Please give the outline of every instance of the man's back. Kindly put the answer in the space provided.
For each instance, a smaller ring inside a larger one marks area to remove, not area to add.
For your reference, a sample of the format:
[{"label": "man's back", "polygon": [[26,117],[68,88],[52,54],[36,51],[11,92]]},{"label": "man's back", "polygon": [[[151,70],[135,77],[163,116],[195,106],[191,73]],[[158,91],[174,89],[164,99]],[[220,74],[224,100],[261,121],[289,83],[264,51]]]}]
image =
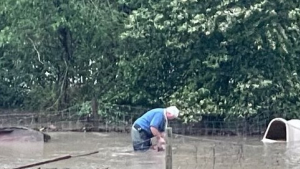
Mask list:
[{"label": "man's back", "polygon": [[157,128],[160,132],[164,131],[165,119],[164,113],[164,109],[162,108],[156,108],[147,112],[142,116],[135,121],[135,124],[137,124],[144,130],[148,132],[148,134],[151,134],[152,136],[150,128],[151,126]]}]

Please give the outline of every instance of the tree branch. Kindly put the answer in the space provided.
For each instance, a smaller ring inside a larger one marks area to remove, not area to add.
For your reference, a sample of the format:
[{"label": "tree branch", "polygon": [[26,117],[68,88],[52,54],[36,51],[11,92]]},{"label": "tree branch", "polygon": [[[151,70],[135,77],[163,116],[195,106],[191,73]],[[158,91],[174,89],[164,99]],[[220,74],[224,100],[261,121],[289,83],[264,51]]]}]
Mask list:
[{"label": "tree branch", "polygon": [[43,62],[41,62],[40,54],[39,51],[38,51],[36,46],[34,42],[31,38],[28,37],[28,38],[31,42],[33,46],[35,51],[36,51],[38,57],[38,61],[43,64]]}]

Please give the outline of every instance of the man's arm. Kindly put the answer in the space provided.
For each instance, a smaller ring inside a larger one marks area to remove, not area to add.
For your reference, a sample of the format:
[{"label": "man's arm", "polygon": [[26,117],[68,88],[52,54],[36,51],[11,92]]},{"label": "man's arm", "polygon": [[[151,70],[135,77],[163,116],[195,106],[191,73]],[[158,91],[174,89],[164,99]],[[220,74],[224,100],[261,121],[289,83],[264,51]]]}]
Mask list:
[{"label": "man's arm", "polygon": [[165,144],[164,136],[163,136],[162,132],[159,131],[161,130],[159,130],[161,126],[165,123],[165,117],[163,112],[156,112],[153,117],[150,123],[150,128],[151,132],[153,135],[153,136],[157,138],[157,146],[158,148],[162,148],[162,145]]},{"label": "man's arm", "polygon": [[165,144],[164,136],[162,132],[161,134],[155,127],[150,127],[150,129],[152,133],[157,139],[157,144],[152,147],[154,150],[161,151],[165,149],[161,146],[164,144]]},{"label": "man's arm", "polygon": [[160,138],[164,138],[163,137],[162,133],[159,132],[157,128],[151,126],[150,129],[154,137],[155,136],[157,139],[158,141]]},{"label": "man's arm", "polygon": [[164,114],[162,113],[157,112],[156,115],[155,113],[150,123],[150,128],[151,132],[157,139],[158,140],[163,137],[160,131],[158,130],[160,126],[161,126],[165,119],[164,118]]}]

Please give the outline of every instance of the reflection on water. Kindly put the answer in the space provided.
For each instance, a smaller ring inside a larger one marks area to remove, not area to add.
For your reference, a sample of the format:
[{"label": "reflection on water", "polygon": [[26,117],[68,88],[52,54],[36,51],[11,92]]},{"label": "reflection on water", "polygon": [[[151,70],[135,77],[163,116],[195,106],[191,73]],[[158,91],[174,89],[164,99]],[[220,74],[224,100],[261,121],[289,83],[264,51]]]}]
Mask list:
[{"label": "reflection on water", "polygon": [[11,168],[16,164],[20,163],[21,164],[24,159],[28,162],[34,161],[34,159],[39,160],[43,159],[41,157],[43,154],[44,143],[42,142],[37,142],[33,143],[25,142],[22,143],[18,142],[9,143],[5,142],[6,143],[0,143],[0,164],[1,168]]},{"label": "reflection on water", "polygon": [[295,168],[295,169],[300,167],[300,142],[294,142],[292,143],[287,143],[285,154],[285,159],[287,168]]},{"label": "reflection on water", "polygon": [[173,156],[175,168],[193,169],[198,168],[235,169],[251,169],[255,167],[259,169],[261,168],[284,169],[300,168],[300,143],[283,143],[263,144],[260,140],[262,138],[252,137],[248,138],[236,137],[213,137],[207,138],[203,137],[197,138],[193,137],[179,136],[175,141],[175,148]]},{"label": "reflection on water", "polygon": [[[52,163],[42,165],[41,168],[70,168],[74,169],[78,168],[94,168],[105,169],[103,168],[116,169],[123,168],[127,169],[154,168],[152,169],[162,168],[164,165],[164,156],[163,152],[157,153],[158,152],[133,153],[130,142],[130,136],[126,134],[114,133],[107,134],[95,133],[77,133],[66,132],[62,133],[49,133],[51,136],[51,142],[39,144],[32,143],[31,145],[28,143],[7,143],[4,145],[0,146],[1,150],[0,157],[0,164],[1,168],[8,168],[17,167],[38,162],[63,156],[70,154],[71,155],[75,155],[84,154],[98,150],[101,151],[97,154],[82,157],[78,157]],[[8,151],[1,151],[6,150]]]},{"label": "reflection on water", "polygon": [[[1,168],[9,168],[16,167],[62,156],[69,154],[74,155],[82,154],[99,150],[100,153],[88,156],[73,158],[39,166],[42,168],[68,168],[77,169],[75,168],[103,169],[107,168],[112,169],[151,169],[164,168],[165,163],[164,152],[159,152],[151,151],[144,153],[134,153],[131,146],[129,134],[111,133],[107,134],[97,133],[77,133],[65,132],[63,133],[50,133],[52,140],[47,143],[0,143],[0,164]],[[244,169],[261,168],[284,169],[297,168],[300,164],[300,143],[283,143],[263,144],[259,138],[221,137],[202,137],[195,139],[184,137],[176,137],[173,141],[173,165],[175,169],[181,168],[188,169],[203,168],[228,169],[226,168],[238,169],[242,168]]]},{"label": "reflection on water", "polygon": [[288,143],[267,143],[263,144],[264,148],[264,152],[263,157],[267,165],[265,166],[278,166],[278,168],[293,169],[298,169],[300,165],[300,142],[292,142]]}]

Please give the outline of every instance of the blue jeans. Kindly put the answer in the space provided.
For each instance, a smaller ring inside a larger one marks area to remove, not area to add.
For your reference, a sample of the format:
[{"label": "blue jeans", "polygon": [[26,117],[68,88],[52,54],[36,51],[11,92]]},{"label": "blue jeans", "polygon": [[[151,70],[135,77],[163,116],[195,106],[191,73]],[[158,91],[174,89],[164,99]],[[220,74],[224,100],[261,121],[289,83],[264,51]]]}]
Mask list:
[{"label": "blue jeans", "polygon": [[141,130],[139,131],[133,127],[135,126],[133,124],[131,131],[131,135],[133,146],[134,151],[146,151],[150,149],[152,145],[151,140],[145,131]]}]

